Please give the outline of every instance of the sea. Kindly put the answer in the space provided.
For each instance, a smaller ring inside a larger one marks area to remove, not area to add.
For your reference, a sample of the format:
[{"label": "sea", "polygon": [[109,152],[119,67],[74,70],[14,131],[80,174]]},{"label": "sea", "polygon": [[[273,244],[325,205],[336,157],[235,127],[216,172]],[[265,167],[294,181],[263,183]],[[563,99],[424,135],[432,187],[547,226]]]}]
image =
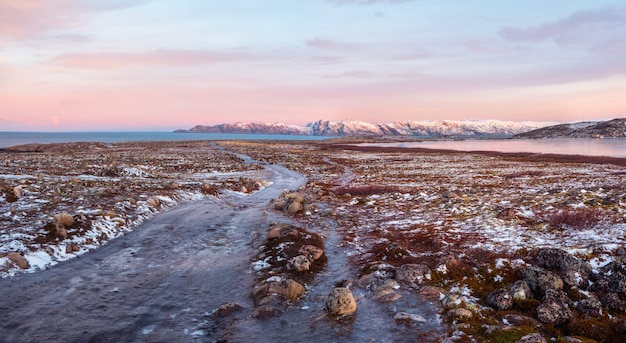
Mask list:
[{"label": "sea", "polygon": [[[605,138],[521,139],[474,139],[424,139],[419,141],[380,143],[362,143],[361,145],[405,147],[415,147],[464,151],[487,151],[540,153],[615,157],[626,158],[626,138]],[[35,143],[98,142],[108,143],[138,141],[168,141],[191,140],[294,140],[323,140],[337,137],[329,136],[247,134],[186,133],[166,132],[7,132],[0,131],[0,149],[18,145]]]},{"label": "sea", "polygon": [[365,143],[359,144],[365,146],[377,146],[438,149],[461,151],[487,151],[517,153],[515,152],[531,153],[577,155],[590,156],[602,156],[626,158],[626,138],[547,138],[545,139],[474,139],[452,140],[425,140],[417,142],[370,143]]},{"label": "sea", "polygon": [[205,133],[186,133],[164,132],[12,132],[0,131],[0,148],[6,148],[18,145],[37,143],[43,144],[54,143],[81,142],[100,142],[107,143],[141,141],[168,141],[191,140],[322,140],[336,137],[324,136],[286,135],[252,134],[227,134]]}]

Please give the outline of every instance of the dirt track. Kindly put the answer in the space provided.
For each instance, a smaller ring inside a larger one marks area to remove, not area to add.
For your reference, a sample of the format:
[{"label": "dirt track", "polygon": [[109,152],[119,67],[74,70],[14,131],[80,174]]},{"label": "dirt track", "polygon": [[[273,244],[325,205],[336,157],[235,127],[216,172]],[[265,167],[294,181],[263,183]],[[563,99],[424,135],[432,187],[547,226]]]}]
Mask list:
[{"label": "dirt track", "polygon": [[223,338],[220,326],[210,315],[213,310],[228,302],[239,302],[249,311],[252,307],[248,296],[253,277],[249,272],[253,240],[275,217],[265,211],[270,200],[276,198],[282,190],[298,188],[306,180],[301,175],[279,166],[267,166],[266,174],[272,185],[252,195],[244,196],[235,193],[184,205],[159,215],[125,236],[114,240],[105,246],[82,256],[44,271],[0,280],[0,342],[170,342],[217,341]]}]

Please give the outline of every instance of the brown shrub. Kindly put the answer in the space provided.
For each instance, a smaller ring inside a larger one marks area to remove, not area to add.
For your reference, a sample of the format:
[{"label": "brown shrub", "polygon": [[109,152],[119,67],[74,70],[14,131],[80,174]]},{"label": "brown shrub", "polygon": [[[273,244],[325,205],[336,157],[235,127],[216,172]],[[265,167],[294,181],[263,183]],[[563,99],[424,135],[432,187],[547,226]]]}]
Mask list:
[{"label": "brown shrub", "polygon": [[367,196],[377,194],[384,194],[391,193],[400,192],[400,188],[396,186],[386,185],[365,185],[367,186],[344,187],[337,187],[332,189],[333,193],[341,195],[348,194],[355,196]]},{"label": "brown shrub", "polygon": [[567,210],[561,210],[554,213],[547,218],[547,220],[551,228],[556,229],[562,229],[566,228],[577,229],[584,229],[593,227],[602,221],[607,218],[607,213],[599,209],[592,209],[584,207],[582,208]]}]

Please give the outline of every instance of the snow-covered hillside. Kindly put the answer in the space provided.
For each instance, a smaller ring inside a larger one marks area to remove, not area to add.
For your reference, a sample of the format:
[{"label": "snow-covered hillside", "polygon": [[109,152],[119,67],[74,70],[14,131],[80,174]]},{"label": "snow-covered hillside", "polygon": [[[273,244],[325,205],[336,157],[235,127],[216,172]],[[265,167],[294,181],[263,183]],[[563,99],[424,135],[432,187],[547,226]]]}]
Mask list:
[{"label": "snow-covered hillside", "polygon": [[210,126],[199,125],[189,130],[177,130],[177,132],[228,133],[249,134],[273,134],[296,135],[333,136],[429,136],[433,137],[446,136],[480,136],[503,135],[514,135],[554,124],[549,122],[522,122],[491,120],[478,120],[456,121],[449,120],[433,121],[408,121],[376,124],[354,120],[342,120],[336,121],[322,120],[309,123],[305,127],[280,123],[246,123],[222,124]]}]

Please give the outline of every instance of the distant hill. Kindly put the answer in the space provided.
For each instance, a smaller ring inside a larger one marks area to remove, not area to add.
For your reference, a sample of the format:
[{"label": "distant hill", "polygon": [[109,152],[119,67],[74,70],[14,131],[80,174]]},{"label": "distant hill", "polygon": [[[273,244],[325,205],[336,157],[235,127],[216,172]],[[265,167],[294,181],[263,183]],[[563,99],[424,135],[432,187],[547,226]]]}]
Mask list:
[{"label": "distant hill", "polygon": [[198,125],[188,130],[178,130],[174,132],[191,133],[221,133],[244,134],[271,134],[294,135],[331,136],[417,136],[438,137],[461,136],[510,136],[549,125],[551,123],[539,122],[521,122],[490,120],[451,121],[447,120],[435,121],[410,121],[376,124],[354,120],[343,120],[337,121],[319,120],[303,126],[291,125],[279,123],[244,123],[222,124],[209,126]]},{"label": "distant hill", "polygon": [[557,125],[545,127],[522,133],[515,135],[516,138],[590,138],[613,137],[626,137],[626,118],[618,118],[611,120],[605,121],[585,122],[581,122]]}]

